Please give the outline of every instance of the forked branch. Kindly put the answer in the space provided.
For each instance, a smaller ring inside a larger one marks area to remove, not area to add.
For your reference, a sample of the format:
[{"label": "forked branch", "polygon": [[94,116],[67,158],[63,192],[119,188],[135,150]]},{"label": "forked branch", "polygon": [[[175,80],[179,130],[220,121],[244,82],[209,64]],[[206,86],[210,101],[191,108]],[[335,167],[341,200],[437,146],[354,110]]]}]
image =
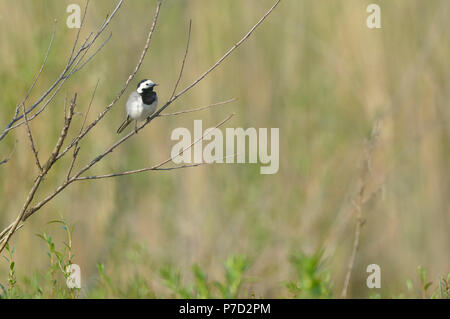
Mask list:
[{"label": "forked branch", "polygon": [[[181,64],[181,68],[171,96],[161,107],[140,126],[111,145],[72,175],[73,168],[80,148],[79,143],[104,117],[120,99],[140,68],[148,50],[157,22],[162,1],[157,4],[154,17],[142,52],[134,69],[126,80],[122,88],[110,104],[106,106],[104,110],[98,114],[97,118],[87,125],[86,121],[97,87],[95,88],[81,127],[77,136],[63,149],[63,145],[70,127],[76,104],[76,93],[65,116],[64,124],[57,142],[49,157],[37,177],[19,214],[12,224],[5,228],[0,234],[0,252],[2,251],[10,238],[17,229],[21,227],[26,220],[75,181],[113,177],[128,175],[154,170],[170,170],[197,166],[202,164],[183,165],[172,167],[162,167],[173,160],[172,156],[156,165],[150,167],[118,173],[94,176],[81,176],[86,172],[156,118],[166,116],[195,112],[234,101],[235,99],[228,100],[205,106],[172,113],[162,114],[164,110],[176,100],[194,87],[215,69],[252,34],[255,30],[274,10],[281,0],[277,0],[275,3],[249,31],[220,58],[209,68],[184,89],[176,93],[179,84],[182,76],[189,49],[192,22],[190,22],[185,53]],[[121,0],[111,14],[93,37],[89,35],[77,51],[75,49],[79,34],[78,34],[68,63],[64,70],[47,92],[30,107],[24,110],[25,123],[28,129],[30,141],[36,162],[40,164],[33,138],[28,122],[46,107],[46,101],[43,107],[29,119],[26,115],[34,109],[51,93],[49,101],[55,96],[68,77],[82,68],[96,53],[85,61],[84,58],[88,50],[105,29],[122,4],[123,0]],[[32,206],[34,196],[45,176],[56,162],[63,157],[74,147],[72,158],[65,180],[51,193]],[[22,118],[14,115],[13,120],[0,137],[0,141],[8,131]],[[205,132],[202,137],[193,142],[190,146],[180,152],[181,154],[194,145],[202,141],[210,132]],[[216,128],[227,122],[234,115],[232,114],[219,123]],[[109,38],[100,47],[100,51]]]}]

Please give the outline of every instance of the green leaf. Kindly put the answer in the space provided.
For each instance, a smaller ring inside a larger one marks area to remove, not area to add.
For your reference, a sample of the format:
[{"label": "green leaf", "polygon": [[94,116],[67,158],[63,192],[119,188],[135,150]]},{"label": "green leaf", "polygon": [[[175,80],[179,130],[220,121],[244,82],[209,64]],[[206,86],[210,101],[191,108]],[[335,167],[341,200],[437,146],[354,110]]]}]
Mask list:
[{"label": "green leaf", "polygon": [[52,220],[48,222],[47,225],[55,223],[57,223],[65,225],[65,222],[61,220]]},{"label": "green leaf", "polygon": [[425,285],[426,279],[426,269],[419,265],[417,269],[418,274],[420,279],[422,283],[422,285]]},{"label": "green leaf", "polygon": [[103,263],[98,263],[97,266],[98,271],[100,275],[104,275],[104,271],[105,267]]},{"label": "green leaf", "polygon": [[413,289],[413,284],[411,280],[409,279],[407,279],[406,282],[406,284],[408,291],[412,291]]}]

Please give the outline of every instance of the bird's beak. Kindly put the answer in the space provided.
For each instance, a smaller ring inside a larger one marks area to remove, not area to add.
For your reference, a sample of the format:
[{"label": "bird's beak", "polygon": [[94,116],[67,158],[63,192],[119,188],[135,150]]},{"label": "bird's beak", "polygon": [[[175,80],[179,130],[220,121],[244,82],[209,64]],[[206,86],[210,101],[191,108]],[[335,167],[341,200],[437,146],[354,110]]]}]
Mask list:
[{"label": "bird's beak", "polygon": [[160,84],[154,83],[153,87],[154,86],[158,86]]}]

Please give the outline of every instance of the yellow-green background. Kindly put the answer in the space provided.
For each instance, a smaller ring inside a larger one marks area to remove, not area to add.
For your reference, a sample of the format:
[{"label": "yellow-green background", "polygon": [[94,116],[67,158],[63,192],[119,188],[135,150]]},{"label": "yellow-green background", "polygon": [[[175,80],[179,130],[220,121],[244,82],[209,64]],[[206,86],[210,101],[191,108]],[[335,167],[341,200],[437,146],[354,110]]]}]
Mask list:
[{"label": "yellow-green background", "polygon": [[[180,268],[184,279],[189,280],[191,264],[198,263],[213,278],[220,277],[223,259],[232,254],[244,254],[253,260],[246,289],[258,297],[287,297],[283,283],[293,276],[287,257],[294,251],[313,252],[323,246],[337,297],[341,289],[352,246],[355,217],[349,201],[355,188],[364,154],[364,141],[376,119],[382,119],[381,135],[373,158],[373,176],[367,189],[375,189],[382,183],[381,191],[362,208],[365,221],[350,288],[350,297],[367,297],[372,293],[365,285],[367,265],[374,263],[382,267],[382,295],[391,296],[404,290],[406,278],[414,278],[417,265],[426,266],[432,279],[450,270],[450,169],[450,116],[449,1],[399,0],[394,1],[326,0],[283,0],[275,11],[243,46],[195,88],[168,108],[172,112],[236,97],[234,104],[183,116],[158,119],[94,167],[90,174],[111,173],[148,166],[168,158],[174,142],[170,140],[171,131],[177,127],[193,128],[193,119],[203,119],[204,127],[212,126],[232,112],[237,114],[226,126],[233,127],[280,127],[280,169],[276,175],[259,175],[259,164],[220,164],[167,172],[150,172],[132,176],[73,184],[30,219],[13,238],[18,273],[24,276],[47,266],[46,245],[35,235],[44,231],[51,233],[59,245],[63,241],[62,231],[47,222],[61,215],[76,226],[74,238],[75,262],[81,266],[84,283],[88,285],[96,273],[96,264],[102,261],[112,277],[128,278],[137,272],[146,277],[156,291],[164,291],[157,277],[157,268],[167,262]],[[188,22],[192,18],[192,35],[189,55],[180,88],[184,88],[211,65],[239,39],[272,4],[272,0],[191,0],[168,0],[163,3],[157,27],[145,62],[126,93],[130,93],[141,78],[150,78],[161,85],[157,89],[161,101],[165,101],[173,89],[185,47]],[[4,128],[38,71],[49,42],[54,18],[58,20],[55,38],[46,67],[30,99],[34,101],[54,80],[67,61],[76,32],[65,25],[67,5],[82,1],[32,1],[0,0],[0,126]],[[114,97],[136,64],[154,13],[156,1],[126,1],[109,27],[112,38],[103,51],[85,68],[67,82],[53,104],[31,125],[42,162],[52,149],[62,124],[64,97],[78,91],[78,112],[85,112],[96,81],[100,82],[88,120],[93,120]],[[23,126],[9,134],[0,144],[0,159],[6,157],[17,143],[11,162],[0,167],[0,225],[7,226],[18,213],[37,173]],[[85,164],[117,140],[116,128],[124,118],[124,97],[82,143],[77,167]],[[91,1],[82,38],[99,26],[115,4],[111,1]],[[56,166],[35,198],[41,198],[56,188],[63,180],[70,161],[69,157]],[[371,30],[366,27],[366,7],[371,2],[381,5],[382,28]],[[0,282],[6,281],[7,263],[0,261]],[[71,137],[82,124],[82,116],[75,116]]]}]

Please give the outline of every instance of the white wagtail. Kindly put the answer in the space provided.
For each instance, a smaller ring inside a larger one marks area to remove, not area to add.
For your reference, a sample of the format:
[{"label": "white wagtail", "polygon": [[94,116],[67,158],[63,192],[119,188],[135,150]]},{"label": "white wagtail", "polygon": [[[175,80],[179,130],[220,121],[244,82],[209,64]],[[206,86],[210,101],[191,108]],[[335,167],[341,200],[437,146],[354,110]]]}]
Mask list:
[{"label": "white wagtail", "polygon": [[131,93],[128,99],[126,104],[126,108],[127,118],[121,125],[116,132],[119,134],[135,119],[135,130],[137,133],[137,121],[141,121],[146,120],[149,116],[155,112],[157,106],[158,100],[157,94],[153,91],[154,87],[159,85],[150,80],[145,79],[140,81],[137,87],[137,90]]}]

